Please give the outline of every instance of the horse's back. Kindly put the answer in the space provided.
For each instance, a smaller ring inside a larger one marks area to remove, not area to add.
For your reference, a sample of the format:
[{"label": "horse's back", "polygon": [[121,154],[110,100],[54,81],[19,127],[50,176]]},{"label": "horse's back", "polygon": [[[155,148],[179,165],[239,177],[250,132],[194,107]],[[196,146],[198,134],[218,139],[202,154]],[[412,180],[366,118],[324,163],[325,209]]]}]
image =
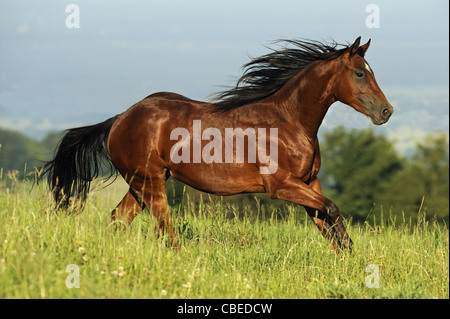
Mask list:
[{"label": "horse's back", "polygon": [[[193,100],[177,93],[165,92],[159,92],[148,96],[135,104],[118,116],[116,121],[112,127],[110,133],[108,140],[108,147],[110,155],[116,165],[121,166],[122,163],[129,167],[131,162],[135,165],[146,165],[148,159],[152,153],[157,153],[159,158],[167,152],[167,141],[170,136],[170,132],[177,127],[185,127],[187,123],[183,123],[183,119],[191,117],[194,114],[199,114],[205,111],[204,107],[206,103]],[[136,166],[131,169],[137,169]]]},{"label": "horse's back", "polygon": [[177,93],[171,92],[156,92],[144,98],[141,102],[165,101],[170,102],[181,102],[197,104],[205,105],[209,103],[205,102],[191,99],[183,95]]}]

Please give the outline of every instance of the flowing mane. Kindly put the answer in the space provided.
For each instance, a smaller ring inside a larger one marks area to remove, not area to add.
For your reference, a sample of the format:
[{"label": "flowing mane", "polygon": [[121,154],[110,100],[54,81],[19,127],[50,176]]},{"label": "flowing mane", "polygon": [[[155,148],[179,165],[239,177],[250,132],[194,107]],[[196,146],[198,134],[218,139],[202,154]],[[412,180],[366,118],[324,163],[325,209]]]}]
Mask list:
[{"label": "flowing mane", "polygon": [[[214,112],[223,112],[243,106],[247,104],[255,102],[272,95],[277,91],[293,77],[309,65],[317,61],[336,58],[341,55],[349,47],[335,42],[328,44],[317,41],[289,40],[279,40],[274,43],[284,43],[284,46],[279,50],[271,49],[273,52],[251,60],[251,61],[243,66],[244,73],[235,86],[228,90],[218,93],[214,97],[212,107]],[[289,45],[295,46],[292,48],[288,48]],[[344,47],[337,50],[338,46]]]}]

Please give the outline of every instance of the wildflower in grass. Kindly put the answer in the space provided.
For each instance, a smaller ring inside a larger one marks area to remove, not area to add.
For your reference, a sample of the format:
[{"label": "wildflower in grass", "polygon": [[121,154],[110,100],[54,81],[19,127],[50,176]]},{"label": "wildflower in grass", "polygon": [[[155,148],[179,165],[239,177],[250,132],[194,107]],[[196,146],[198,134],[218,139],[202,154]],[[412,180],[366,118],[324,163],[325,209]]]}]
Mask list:
[{"label": "wildflower in grass", "polygon": [[167,295],[167,291],[163,289],[161,292],[161,295],[166,296]]},{"label": "wildflower in grass", "polygon": [[188,289],[191,287],[191,283],[190,282],[186,282],[188,283],[182,285],[183,288]]},{"label": "wildflower in grass", "polygon": [[127,273],[123,270],[125,269],[121,266],[120,267],[119,265],[118,270],[115,270],[111,272],[112,275],[120,277],[122,277]]}]

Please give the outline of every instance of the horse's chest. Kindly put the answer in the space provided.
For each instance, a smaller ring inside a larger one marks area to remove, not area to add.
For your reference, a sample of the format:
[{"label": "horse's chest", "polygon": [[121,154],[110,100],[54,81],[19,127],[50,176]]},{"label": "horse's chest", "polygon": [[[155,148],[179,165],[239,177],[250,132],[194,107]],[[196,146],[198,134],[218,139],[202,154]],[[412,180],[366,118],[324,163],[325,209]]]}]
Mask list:
[{"label": "horse's chest", "polygon": [[318,155],[314,150],[314,148],[310,148],[296,149],[291,151],[287,156],[287,160],[288,166],[286,167],[290,172],[293,175],[297,178],[307,183],[313,180],[316,176],[319,170],[320,166],[320,158],[319,160]]}]

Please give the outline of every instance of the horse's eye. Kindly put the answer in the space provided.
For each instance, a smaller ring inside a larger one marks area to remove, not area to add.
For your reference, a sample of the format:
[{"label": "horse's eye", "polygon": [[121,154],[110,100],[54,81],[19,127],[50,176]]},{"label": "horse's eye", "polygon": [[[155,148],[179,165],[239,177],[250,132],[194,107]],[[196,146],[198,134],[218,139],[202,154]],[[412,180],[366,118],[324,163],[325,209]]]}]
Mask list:
[{"label": "horse's eye", "polygon": [[364,76],[364,74],[360,72],[356,72],[356,74],[355,72],[356,76],[360,78]]}]

